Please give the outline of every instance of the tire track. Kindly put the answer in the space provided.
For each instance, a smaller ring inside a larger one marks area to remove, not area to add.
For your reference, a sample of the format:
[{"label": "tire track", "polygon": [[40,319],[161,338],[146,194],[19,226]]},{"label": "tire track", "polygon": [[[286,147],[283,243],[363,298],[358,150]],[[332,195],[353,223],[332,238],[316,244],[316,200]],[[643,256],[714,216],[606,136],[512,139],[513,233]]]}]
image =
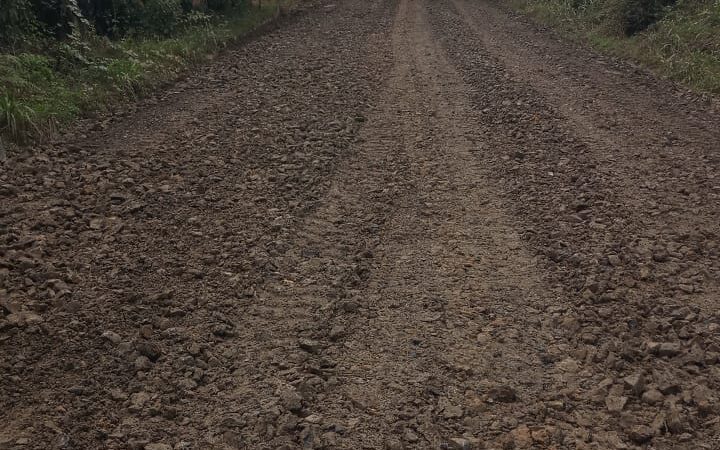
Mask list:
[{"label": "tire track", "polygon": [[319,391],[307,388],[311,373],[294,384],[307,402],[306,409],[299,412],[303,441],[331,448],[442,448],[507,442],[507,432],[521,425],[545,431],[540,418],[526,412],[542,408],[543,389],[555,383],[551,372],[538,378],[539,359],[553,341],[552,333],[543,325],[544,309],[561,302],[547,293],[513,223],[487,180],[487,174],[472,153],[474,141],[481,140],[467,96],[467,89],[430,33],[425,2],[401,1],[396,18],[392,42],[395,63],[377,111],[370,116],[356,157],[341,170],[342,174],[295,241],[308,243],[326,265],[310,264],[300,281],[284,291],[298,302],[315,305],[316,318],[298,338],[315,362],[313,372],[324,380]]}]

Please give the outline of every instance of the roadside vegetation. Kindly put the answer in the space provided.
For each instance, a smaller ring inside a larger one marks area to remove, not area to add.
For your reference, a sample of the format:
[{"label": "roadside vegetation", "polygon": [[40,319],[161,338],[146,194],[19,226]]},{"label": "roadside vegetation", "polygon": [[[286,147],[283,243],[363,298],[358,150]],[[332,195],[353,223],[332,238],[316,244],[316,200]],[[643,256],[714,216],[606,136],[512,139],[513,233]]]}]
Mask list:
[{"label": "roadside vegetation", "polygon": [[672,79],[679,81],[696,90],[720,94],[720,0],[510,0],[516,8],[538,20],[584,40],[600,50],[614,55],[633,59]]},{"label": "roadside vegetation", "polygon": [[189,66],[207,59],[276,14],[288,0],[267,0],[254,4],[247,0],[0,0],[0,139],[22,143],[48,135],[61,125],[79,116],[103,110],[119,102],[139,97],[161,84],[175,79]]}]

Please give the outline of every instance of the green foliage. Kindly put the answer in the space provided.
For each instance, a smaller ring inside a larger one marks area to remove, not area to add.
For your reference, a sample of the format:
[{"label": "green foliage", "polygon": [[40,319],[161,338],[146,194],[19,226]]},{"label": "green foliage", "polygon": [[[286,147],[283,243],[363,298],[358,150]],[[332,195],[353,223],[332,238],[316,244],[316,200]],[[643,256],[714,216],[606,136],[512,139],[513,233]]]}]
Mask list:
[{"label": "green foliage", "polygon": [[702,89],[720,93],[720,1],[710,2],[693,1],[680,3],[663,18],[652,31],[644,34],[638,43],[643,51],[649,54],[670,76]]},{"label": "green foliage", "polygon": [[49,58],[43,55],[24,53],[17,55],[0,55],[0,81],[7,90],[12,91],[28,90],[38,85],[42,84],[51,78],[53,73]]},{"label": "green foliage", "polygon": [[227,11],[238,6],[239,2],[236,0],[207,0],[207,7],[212,10],[217,11]]},{"label": "green foliage", "polygon": [[123,93],[133,96],[138,96],[142,94],[144,89],[144,78],[146,68],[139,59],[132,57],[119,59],[113,59],[107,67],[107,79],[111,87],[117,91]]},{"label": "green foliage", "polygon": [[568,1],[556,0],[524,1],[529,9],[543,10],[550,16],[561,16],[566,20],[580,20],[585,23],[608,33],[629,36],[639,33],[658,21],[663,17],[676,0],[572,0]]},{"label": "green foliage", "polygon": [[120,38],[140,26],[143,4],[141,0],[79,0],[80,7],[83,14],[92,24],[97,32],[101,35],[113,38]]},{"label": "green foliage", "polygon": [[83,15],[77,0],[32,0],[33,9],[36,19],[39,23],[44,33],[56,39],[63,39],[70,35],[79,31],[81,27],[90,27],[89,23]]},{"label": "green foliage", "polygon": [[194,10],[186,13],[181,19],[180,24],[181,28],[186,30],[196,28],[207,28],[211,25],[212,21],[212,16],[203,12]]},{"label": "green foliage", "polygon": [[[144,0],[142,12],[150,12],[141,18],[127,17],[121,21],[119,12],[136,0],[80,0],[97,4],[120,6],[116,9],[94,9],[92,13],[71,14],[62,39],[57,39],[58,31],[38,33],[38,40],[17,48],[1,47],[8,41],[0,41],[0,138],[5,136],[20,142],[43,135],[61,124],[88,112],[102,110],[108,105],[143,95],[157,85],[173,80],[190,65],[206,61],[209,54],[215,53],[275,13],[276,7],[272,0],[263,3],[263,8],[232,9],[222,14],[197,11],[182,12],[181,2],[174,0]],[[126,37],[115,40],[96,33],[98,16],[111,17],[106,23],[116,27],[113,32]],[[88,4],[73,1],[69,3],[84,9]],[[50,0],[67,5],[69,0]]]},{"label": "green foliage", "polygon": [[[34,112],[30,116],[39,128],[52,128],[57,120],[63,120],[75,116],[79,110],[78,104],[82,96],[82,92],[66,82],[64,78],[56,71],[55,66],[49,57],[42,55],[26,53],[16,55],[0,55],[0,84],[4,89],[3,93],[13,100],[6,103],[6,107],[13,106],[12,110],[16,112],[15,116],[22,118],[26,116],[26,107]],[[25,132],[29,129],[24,127]]]},{"label": "green foliage", "polygon": [[578,36],[603,51],[640,61],[662,73],[699,90],[720,93],[720,0],[513,0],[518,7],[542,21],[553,25]]},{"label": "green foliage", "polygon": [[23,105],[16,100],[15,97],[5,92],[0,98],[0,133],[8,134],[12,138],[19,142],[23,142],[35,132],[39,134],[39,130],[34,120],[35,113],[30,107]]},{"label": "green foliage", "polygon": [[627,36],[631,36],[643,31],[661,19],[665,14],[670,6],[674,4],[676,0],[586,0],[590,3],[585,3],[581,0],[578,8],[584,15],[587,20],[594,21],[599,25],[604,27],[607,31]]},{"label": "green foliage", "polygon": [[628,37],[644,30],[662,18],[668,7],[674,3],[674,0],[626,0],[620,3],[620,7],[619,14],[623,31]]},{"label": "green foliage", "polygon": [[183,14],[183,11],[180,0],[146,0],[143,10],[142,28],[147,32],[157,35],[166,37],[172,35],[176,30]]},{"label": "green foliage", "polygon": [[154,35],[165,37],[172,35],[186,22],[186,18],[191,21],[198,18],[195,10],[203,11],[207,9],[226,14],[236,10],[238,6],[243,5],[243,0],[0,0],[0,47],[10,47],[34,37],[45,37],[48,42],[66,39],[75,34],[85,35],[94,32],[112,39],[119,39],[132,34]]},{"label": "green foliage", "polygon": [[0,45],[4,44],[13,46],[35,32],[36,28],[36,22],[31,6],[30,0],[0,0]]}]

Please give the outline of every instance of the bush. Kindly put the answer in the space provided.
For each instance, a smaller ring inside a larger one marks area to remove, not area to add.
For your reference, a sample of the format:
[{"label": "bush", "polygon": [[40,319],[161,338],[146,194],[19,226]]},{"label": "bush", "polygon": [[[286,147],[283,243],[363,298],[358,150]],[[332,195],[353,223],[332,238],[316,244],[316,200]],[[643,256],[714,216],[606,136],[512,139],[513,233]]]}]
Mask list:
[{"label": "bush", "polygon": [[183,29],[202,28],[206,28],[210,26],[212,22],[212,16],[206,13],[199,11],[190,11],[183,16],[181,20],[180,25]]},{"label": "bush", "polygon": [[676,0],[571,0],[571,5],[583,20],[596,26],[611,34],[630,36],[634,35],[645,30],[650,26],[662,19],[669,7],[674,4]]},{"label": "bush", "polygon": [[237,0],[207,0],[207,8],[216,11],[226,11],[233,8],[237,7],[241,2]]},{"label": "bush", "polygon": [[82,12],[85,16],[93,25],[95,29],[99,34],[113,38],[119,38],[126,35],[131,30],[139,26],[141,19],[141,14],[142,4],[140,0],[79,0]]},{"label": "bush", "polygon": [[45,32],[57,38],[63,39],[71,34],[81,26],[90,26],[89,22],[84,18],[77,0],[32,0],[33,9],[35,13],[36,18]]},{"label": "bush", "polygon": [[143,9],[143,15],[142,27],[144,31],[161,36],[169,36],[176,30],[183,14],[183,10],[181,4],[181,0],[147,0]]},{"label": "bush", "polygon": [[156,35],[166,37],[176,32],[179,27],[185,28],[193,22],[203,22],[208,17],[201,14],[207,10],[228,11],[242,4],[244,0],[0,0],[0,46],[6,47],[27,42],[29,36],[49,37],[46,43],[53,44],[68,38],[87,38],[90,32],[113,39],[118,39],[133,34]]},{"label": "bush", "polygon": [[667,11],[667,7],[675,3],[675,0],[623,0],[620,4],[619,12],[620,24],[623,33],[627,36],[631,36],[643,31],[661,19]]},{"label": "bush", "polygon": [[35,21],[32,6],[29,0],[0,0],[0,44],[13,45],[25,39],[31,34],[35,33]]}]

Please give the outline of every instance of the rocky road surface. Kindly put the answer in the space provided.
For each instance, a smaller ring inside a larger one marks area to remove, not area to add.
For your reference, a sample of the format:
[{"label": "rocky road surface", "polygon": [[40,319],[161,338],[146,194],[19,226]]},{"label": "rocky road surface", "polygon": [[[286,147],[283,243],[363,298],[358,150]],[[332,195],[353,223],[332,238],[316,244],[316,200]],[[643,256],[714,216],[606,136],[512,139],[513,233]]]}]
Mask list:
[{"label": "rocky road surface", "polygon": [[632,66],[581,49],[485,0],[340,0],[310,7],[274,30],[234,50],[132,111],[88,123],[58,142],[11,155],[0,173],[0,449],[720,449],[720,323],[720,118],[716,101],[687,93]]}]

